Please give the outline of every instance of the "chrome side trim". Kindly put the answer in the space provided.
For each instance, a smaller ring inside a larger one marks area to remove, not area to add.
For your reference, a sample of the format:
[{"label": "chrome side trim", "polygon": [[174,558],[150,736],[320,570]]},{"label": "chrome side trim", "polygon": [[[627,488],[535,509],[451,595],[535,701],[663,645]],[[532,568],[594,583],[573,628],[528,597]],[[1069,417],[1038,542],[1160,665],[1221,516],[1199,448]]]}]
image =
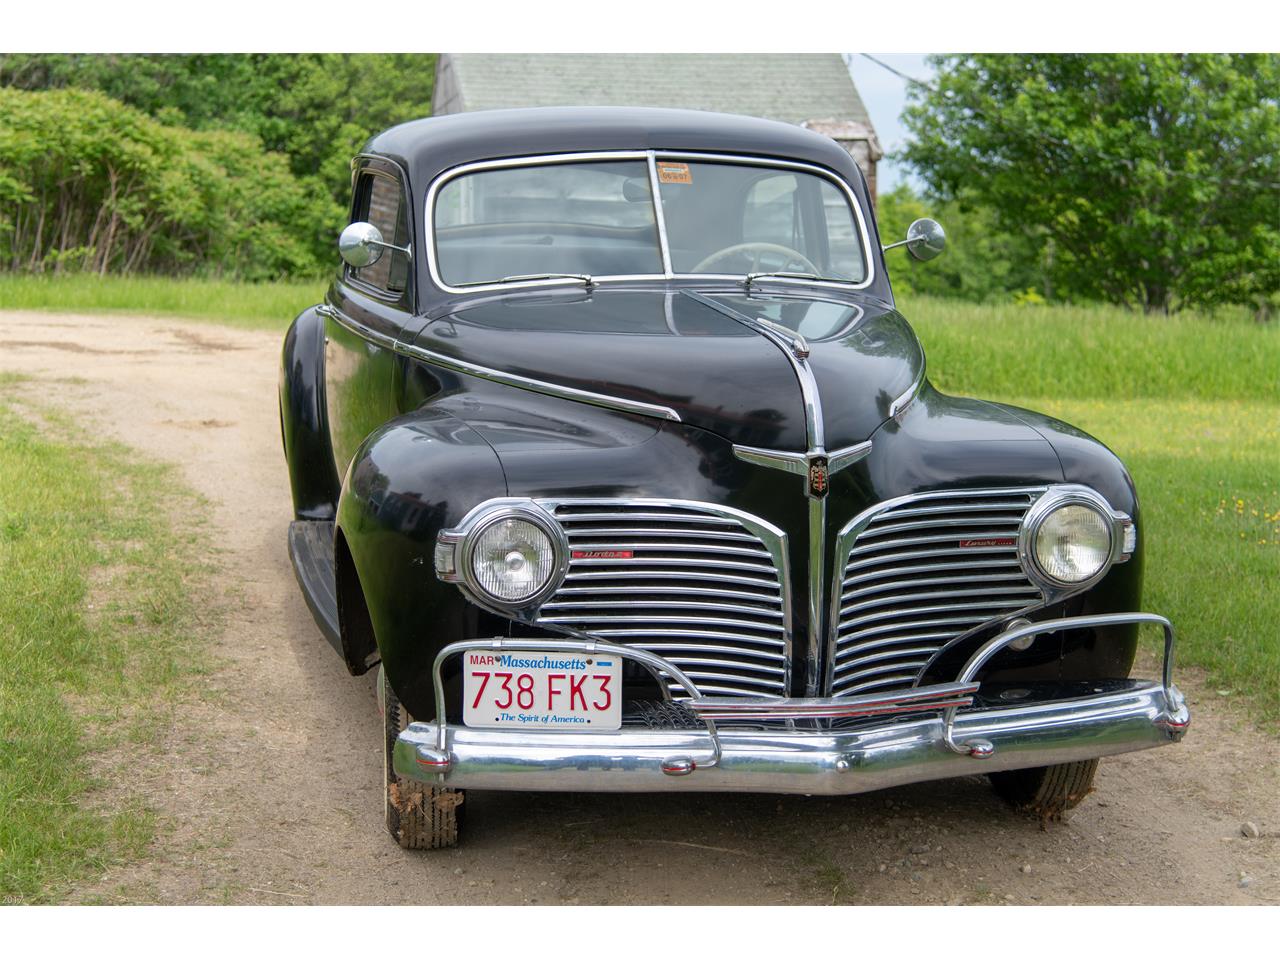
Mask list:
[{"label": "chrome side trim", "polygon": [[332,306],[326,303],[315,306],[316,312],[323,316],[333,320],[348,331],[385,349],[396,351],[398,341],[395,338],[379,332],[354,320]]},{"label": "chrome side trim", "polygon": [[446,356],[416,345],[396,341],[393,348],[400,354],[432,365],[516,388],[623,412],[652,417],[674,422],[682,422],[680,414],[670,407],[606,395],[517,375]]},{"label": "chrome side trim", "polygon": [[923,346],[921,346],[922,361],[918,375],[910,387],[890,403],[887,413],[888,418],[893,419],[906,410],[919,394],[925,380],[927,360],[924,355]]},{"label": "chrome side trim", "polygon": [[440,354],[417,345],[404,342],[376,331],[360,323],[328,304],[321,304],[316,307],[317,312],[334,320],[353,333],[375,344],[404,356],[446,369],[520,389],[622,412],[657,418],[674,422],[682,422],[680,415],[670,407],[589,391],[525,377]]},{"label": "chrome side trim", "polygon": [[658,239],[664,272],[660,274],[609,275],[593,277],[594,283],[650,279],[683,279],[743,281],[745,276],[734,274],[679,274],[673,272],[664,221],[661,214],[656,165],[658,157],[760,166],[804,171],[828,179],[842,191],[857,221],[867,277],[857,283],[771,278],[769,283],[847,290],[864,289],[874,281],[876,265],[868,230],[866,216],[851,187],[833,171],[817,165],[795,161],[735,154],[654,150],[618,150],[556,154],[475,162],[461,165],[439,174],[428,189],[424,205],[424,231],[427,266],[432,280],[439,288],[449,293],[466,293],[490,290],[515,290],[563,283],[563,280],[545,280],[514,284],[478,284],[460,287],[447,284],[440,275],[435,246],[433,210],[438,193],[445,184],[462,175],[480,170],[579,162],[620,160],[643,160],[647,163],[654,202],[657,206]]}]

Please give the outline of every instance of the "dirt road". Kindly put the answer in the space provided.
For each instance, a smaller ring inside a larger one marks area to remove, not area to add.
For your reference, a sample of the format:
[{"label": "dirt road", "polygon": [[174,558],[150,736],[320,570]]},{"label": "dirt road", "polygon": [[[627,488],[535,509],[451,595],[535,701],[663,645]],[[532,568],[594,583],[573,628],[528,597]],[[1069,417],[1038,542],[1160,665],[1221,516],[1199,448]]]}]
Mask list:
[{"label": "dirt road", "polygon": [[[383,832],[378,720],[372,677],[352,679],[315,629],[291,573],[284,539],[291,508],[276,415],[277,335],[155,319],[0,312],[0,368],[33,376],[32,394],[82,414],[86,422],[151,457],[178,462],[187,483],[209,499],[222,570],[216,587],[230,614],[212,644],[221,666],[169,736],[170,753],[140,758],[130,766],[129,784],[159,811],[164,826],[150,856],[73,893],[72,901],[167,903],[654,903],[658,904],[929,903],[1280,903],[1280,742],[1249,727],[1242,713],[1182,670],[1178,680],[1193,698],[1194,726],[1182,745],[1103,761],[1096,792],[1064,823],[1042,827],[1009,813],[979,777],[845,798],[471,794],[464,846],[435,854],[402,852]],[[1261,838],[1241,836],[1246,820],[1261,827]]]}]

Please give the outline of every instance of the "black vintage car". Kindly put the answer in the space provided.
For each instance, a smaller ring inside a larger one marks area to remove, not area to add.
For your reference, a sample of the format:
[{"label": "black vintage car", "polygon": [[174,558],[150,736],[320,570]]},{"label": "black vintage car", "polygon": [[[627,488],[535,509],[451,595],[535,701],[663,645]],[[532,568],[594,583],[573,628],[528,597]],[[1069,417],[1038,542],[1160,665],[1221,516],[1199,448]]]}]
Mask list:
[{"label": "black vintage car", "polygon": [[[836,142],[788,124],[697,112],[631,109],[542,109],[465,114],[411,122],[375,136],[354,163],[351,221],[338,243],[345,263],[324,301],[296,318],[284,342],[279,406],[296,516],[288,537],[296,573],[319,626],[353,675],[381,669],[389,832],[406,848],[454,844],[464,790],[850,792],[983,772],[1012,804],[1050,818],[1088,793],[1099,757],[1178,741],[1190,721],[1184,699],[1171,682],[1173,631],[1163,618],[1139,611],[1143,554],[1138,500],[1127,469],[1104,445],[1065,423],[1018,408],[938,393],[926,378],[924,349],[895,304],[864,178]],[[1156,682],[1129,679],[1140,623],[1165,630],[1164,672]],[[938,224],[919,220],[901,245],[923,260],[943,248]]]}]

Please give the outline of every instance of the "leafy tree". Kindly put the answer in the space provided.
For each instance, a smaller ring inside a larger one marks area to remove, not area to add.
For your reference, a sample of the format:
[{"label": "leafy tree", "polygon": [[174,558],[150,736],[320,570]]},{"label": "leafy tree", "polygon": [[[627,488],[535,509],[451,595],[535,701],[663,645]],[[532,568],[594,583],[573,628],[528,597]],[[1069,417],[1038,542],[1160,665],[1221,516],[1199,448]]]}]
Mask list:
[{"label": "leafy tree", "polygon": [[434,82],[435,54],[5,54],[0,56],[0,85],[27,90],[78,88],[100,91],[171,126],[184,126],[199,130],[237,130],[256,136],[267,150],[286,154],[291,172],[317,202],[327,202],[328,215],[307,239],[316,258],[331,259],[334,240],[350,200],[350,160],[370,136],[397,123],[429,115]]},{"label": "leafy tree", "polygon": [[1061,293],[1166,311],[1197,304],[1250,303],[1264,311],[1276,303],[1280,280],[1280,56],[1272,54],[982,55],[934,57],[938,75],[932,88],[915,87],[903,119],[914,136],[904,153],[932,191],[946,198],[965,197],[991,209],[1000,228],[1016,233],[1033,224],[1046,230],[1047,271]]}]

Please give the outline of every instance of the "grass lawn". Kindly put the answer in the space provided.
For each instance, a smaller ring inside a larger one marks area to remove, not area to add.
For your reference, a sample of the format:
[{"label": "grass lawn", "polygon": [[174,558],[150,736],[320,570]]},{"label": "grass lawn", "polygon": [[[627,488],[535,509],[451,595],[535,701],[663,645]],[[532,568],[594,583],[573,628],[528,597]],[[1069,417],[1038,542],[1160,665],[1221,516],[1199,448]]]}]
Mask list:
[{"label": "grass lawn", "polygon": [[190,598],[204,572],[191,558],[206,555],[198,528],[176,529],[169,517],[198,515],[201,505],[175,481],[169,468],[143,463],[123,447],[86,439],[85,430],[56,412],[21,401],[18,379],[0,377],[0,903],[39,903],[57,899],[70,882],[80,882],[113,861],[140,855],[153,835],[154,815],[129,791],[127,767],[150,751],[159,750],[173,711],[206,664],[197,639],[201,634]]},{"label": "grass lawn", "polygon": [[100,277],[88,274],[45,276],[0,274],[0,309],[76,312],[114,312],[171,316],[251,328],[284,330],[292,319],[305,308],[322,300],[329,281],[323,280],[250,284],[216,280],[177,280],[160,277]]},{"label": "grass lawn", "polygon": [[1178,663],[1204,667],[1215,690],[1250,698],[1268,726],[1280,725],[1280,328],[1262,326],[1242,317],[1218,320],[1192,315],[1154,318],[1107,308],[984,307],[922,298],[899,305],[919,333],[927,351],[931,380],[946,392],[977,396],[1043,411],[1087,430],[1114,450],[1133,472],[1143,507],[1146,550],[1144,609],[1169,616],[1179,633]]}]

